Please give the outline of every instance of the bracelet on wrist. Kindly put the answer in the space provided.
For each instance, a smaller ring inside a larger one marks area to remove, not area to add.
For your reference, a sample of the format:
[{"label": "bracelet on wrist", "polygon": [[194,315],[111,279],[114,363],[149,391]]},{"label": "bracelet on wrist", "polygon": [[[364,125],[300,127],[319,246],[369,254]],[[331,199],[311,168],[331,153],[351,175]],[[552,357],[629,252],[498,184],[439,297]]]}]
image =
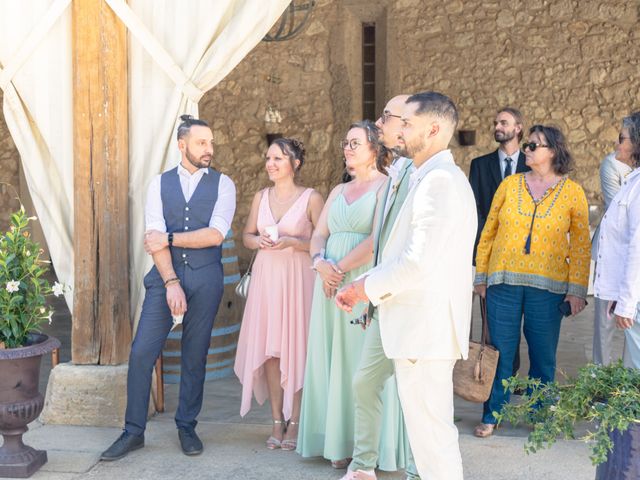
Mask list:
[{"label": "bracelet on wrist", "polygon": [[311,268],[315,271],[317,271],[317,267],[320,262],[325,260],[323,253],[316,253],[312,258],[312,266]]},{"label": "bracelet on wrist", "polygon": [[168,279],[164,282],[164,286],[166,287],[174,283],[180,283],[180,279],[176,277],[171,277],[173,278]]}]

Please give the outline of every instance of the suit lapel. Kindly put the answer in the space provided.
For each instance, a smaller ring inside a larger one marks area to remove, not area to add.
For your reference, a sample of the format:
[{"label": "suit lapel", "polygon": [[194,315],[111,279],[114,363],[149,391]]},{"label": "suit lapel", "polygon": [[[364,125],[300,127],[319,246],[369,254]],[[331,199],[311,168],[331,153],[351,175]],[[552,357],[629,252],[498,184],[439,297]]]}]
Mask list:
[{"label": "suit lapel", "polygon": [[[374,265],[376,265],[379,251],[380,249],[380,238],[382,231],[388,220],[388,214],[396,200],[398,187],[408,173],[412,164],[410,160],[405,160],[403,168],[396,181],[394,182],[390,179],[387,186],[387,190],[385,196],[385,204],[383,210],[383,216],[380,222],[375,236],[374,261]],[[388,205],[387,201],[389,189],[393,189],[393,192],[388,200]]]},{"label": "suit lapel", "polygon": [[376,228],[376,231],[374,239],[374,254],[373,261],[375,266],[377,262],[377,256],[379,248],[379,242],[382,229],[386,218],[387,202],[389,195],[389,191],[391,188],[392,178],[388,179],[384,195],[380,218]]},{"label": "suit lapel", "polygon": [[495,182],[496,188],[501,183],[502,179],[502,173],[500,169],[500,162],[498,152],[498,150],[496,150],[493,155],[489,165],[492,176]]},{"label": "suit lapel", "polygon": [[518,159],[516,169],[516,173],[522,173],[528,171],[528,169],[525,162],[525,156],[523,152],[519,151],[518,155]]},{"label": "suit lapel", "polygon": [[387,237],[387,243],[384,248],[386,248],[396,229],[398,224],[398,219],[403,215],[404,211],[411,202],[411,198],[415,193],[419,184],[431,171],[448,161],[453,162],[453,158],[451,155],[448,159],[442,158],[434,159],[428,169],[422,172],[420,176],[415,181],[415,182],[408,191],[406,195],[403,203],[398,211],[388,236]]}]

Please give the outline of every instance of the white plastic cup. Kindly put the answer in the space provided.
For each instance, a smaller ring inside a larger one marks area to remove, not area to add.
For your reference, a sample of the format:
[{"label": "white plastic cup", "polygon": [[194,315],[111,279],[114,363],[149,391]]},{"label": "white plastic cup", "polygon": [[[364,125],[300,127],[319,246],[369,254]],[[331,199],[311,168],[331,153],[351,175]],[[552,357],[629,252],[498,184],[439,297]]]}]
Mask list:
[{"label": "white plastic cup", "polygon": [[270,238],[273,242],[277,242],[279,237],[278,233],[278,229],[277,225],[271,225],[265,227],[265,231],[270,237]]}]

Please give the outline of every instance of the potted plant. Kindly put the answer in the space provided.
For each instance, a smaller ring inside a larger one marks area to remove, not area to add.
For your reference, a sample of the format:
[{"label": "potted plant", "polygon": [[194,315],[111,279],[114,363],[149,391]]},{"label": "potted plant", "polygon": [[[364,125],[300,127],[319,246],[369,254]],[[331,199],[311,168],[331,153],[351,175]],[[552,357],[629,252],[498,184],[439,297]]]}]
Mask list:
[{"label": "potted plant", "polygon": [[52,288],[45,276],[49,266],[41,257],[43,252],[37,243],[33,241],[28,230],[29,222],[37,218],[27,216],[23,206],[11,216],[9,230],[0,236],[0,431],[5,441],[0,449],[0,477],[28,477],[47,461],[47,452],[36,450],[23,444],[22,435],[28,430],[27,424],[37,418],[43,408],[44,398],[38,389],[41,356],[60,346],[59,340],[37,332],[44,322],[51,322],[53,311],[45,302],[48,294],[61,295],[64,291],[64,286],[56,281]]},{"label": "potted plant", "polygon": [[[566,384],[560,384],[556,381],[546,384],[536,379],[513,377],[503,382],[504,387],[512,392],[517,389],[525,391],[521,402],[505,405],[500,413],[494,413],[499,422],[506,420],[514,424],[527,423],[534,425],[524,449],[529,453],[551,446],[559,436],[571,439],[578,438],[591,444],[591,461],[597,466],[596,480],[627,480],[640,478],[640,370],[626,368],[619,362],[608,366],[589,364],[579,370],[577,377],[568,379]],[[583,422],[590,422],[592,428],[578,437],[575,432],[576,425]]]}]

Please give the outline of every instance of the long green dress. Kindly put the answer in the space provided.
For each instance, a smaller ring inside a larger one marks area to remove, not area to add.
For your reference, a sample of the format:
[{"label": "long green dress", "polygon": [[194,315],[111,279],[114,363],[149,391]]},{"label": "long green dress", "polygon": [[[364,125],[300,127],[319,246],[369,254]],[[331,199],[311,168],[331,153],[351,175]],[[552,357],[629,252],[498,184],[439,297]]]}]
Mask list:
[{"label": "long green dress", "polygon": [[[311,315],[297,451],[304,457],[322,456],[330,460],[339,460],[352,457],[354,442],[354,404],[352,380],[358,366],[365,336],[364,330],[358,325],[353,325],[348,322],[361,314],[367,306],[363,303],[355,307],[351,315],[337,308],[333,298],[327,300],[322,288],[322,282],[318,276],[315,283]],[[341,192],[331,205],[328,217],[328,226],[330,233],[326,246],[325,257],[337,262],[359,244],[371,233],[376,204],[376,192],[368,192],[349,205]],[[386,382],[383,397],[384,408],[378,465],[381,470],[394,471],[404,468],[409,448],[404,429],[404,423],[396,388],[395,375]],[[372,267],[370,263],[345,274],[344,285]]]}]

